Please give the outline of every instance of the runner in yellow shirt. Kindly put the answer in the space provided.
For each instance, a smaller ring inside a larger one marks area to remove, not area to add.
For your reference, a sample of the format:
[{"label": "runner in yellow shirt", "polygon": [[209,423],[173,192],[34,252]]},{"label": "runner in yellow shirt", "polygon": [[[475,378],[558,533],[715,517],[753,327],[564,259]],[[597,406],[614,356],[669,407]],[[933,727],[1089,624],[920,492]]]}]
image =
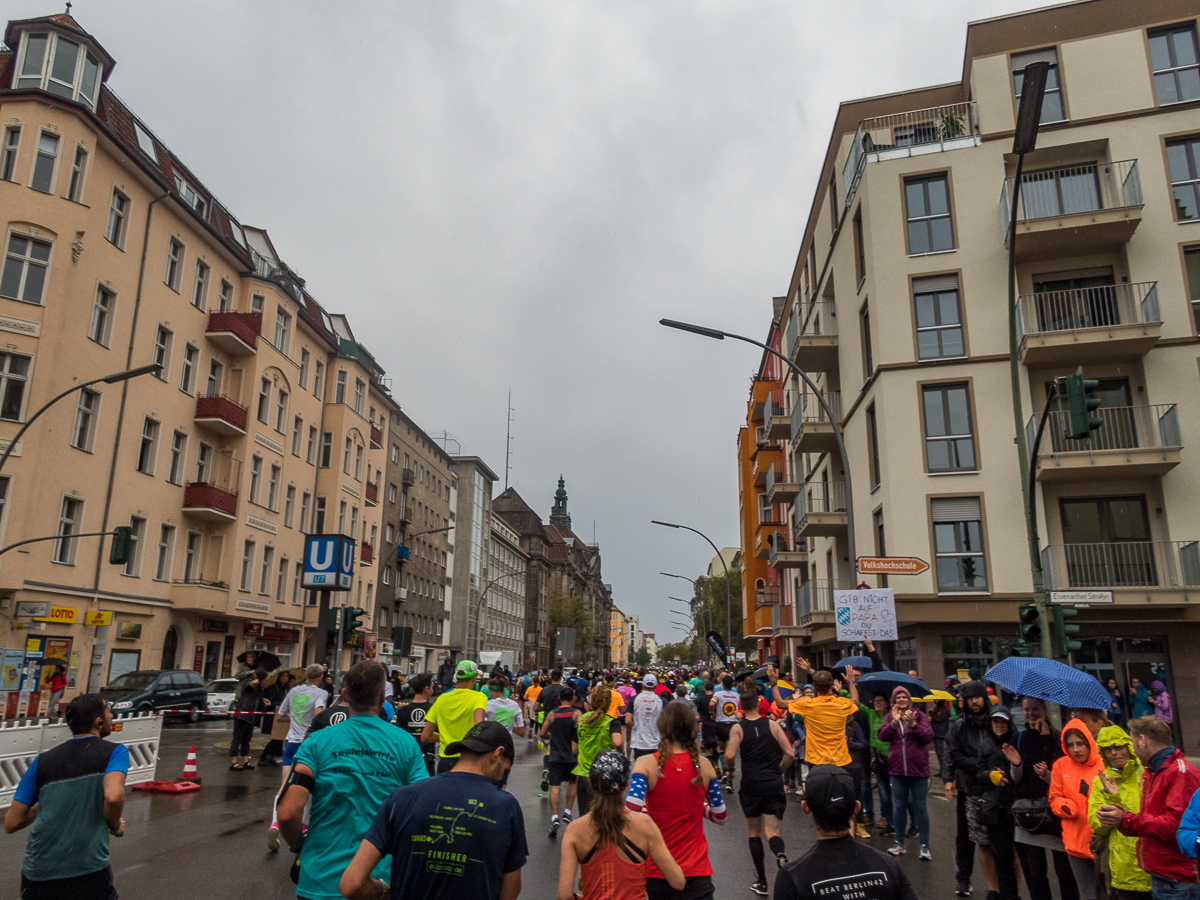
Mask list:
[{"label": "runner in yellow shirt", "polygon": [[439,757],[436,773],[449,772],[459,760],[459,756],[446,754],[447,748],[452,744],[463,739],[467,732],[476,724],[484,720],[488,699],[475,688],[480,670],[473,661],[464,660],[456,668],[456,689],[443,692],[435,701],[426,714],[425,725],[421,737],[421,743],[431,743],[436,739],[439,744]]},{"label": "runner in yellow shirt", "polygon": [[[807,735],[804,761],[813,764],[849,765],[851,761],[846,739],[846,720],[858,711],[858,694],[855,682],[856,674],[852,668],[847,668],[846,678],[850,694],[848,698],[834,693],[834,678],[828,671],[814,671],[806,659],[797,659],[799,669],[812,674],[816,697],[797,696],[798,692],[793,692],[793,699],[786,705],[790,712],[803,716]],[[774,691],[776,703],[782,706],[784,702],[776,685]]]}]

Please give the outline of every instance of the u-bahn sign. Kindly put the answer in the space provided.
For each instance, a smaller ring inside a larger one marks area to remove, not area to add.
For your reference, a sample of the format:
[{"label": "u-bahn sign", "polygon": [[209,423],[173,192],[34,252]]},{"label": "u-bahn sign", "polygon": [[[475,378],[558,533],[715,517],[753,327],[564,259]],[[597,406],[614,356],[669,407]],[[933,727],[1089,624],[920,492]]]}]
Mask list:
[{"label": "u-bahn sign", "polygon": [[356,541],[341,534],[335,535],[308,535],[306,540],[302,578],[302,588],[340,591],[350,591],[353,579]]},{"label": "u-bahn sign", "polygon": [[926,571],[930,568],[929,564],[919,558],[905,557],[858,557],[858,572],[862,574],[903,575],[917,575]]}]

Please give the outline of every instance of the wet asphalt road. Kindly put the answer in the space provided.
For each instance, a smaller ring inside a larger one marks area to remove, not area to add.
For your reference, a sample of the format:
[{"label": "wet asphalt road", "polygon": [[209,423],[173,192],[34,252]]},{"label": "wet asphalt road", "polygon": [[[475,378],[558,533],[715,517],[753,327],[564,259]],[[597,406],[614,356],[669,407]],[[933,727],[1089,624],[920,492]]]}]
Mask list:
[{"label": "wet asphalt road", "polygon": [[[169,723],[163,729],[157,775],[165,779],[179,777],[190,744],[196,744],[203,789],[195,794],[162,795],[128,791],[125,812],[127,834],[111,843],[117,889],[124,900],[273,900],[296,896],[287,872],[293,858],[286,848],[275,854],[267,850],[266,837],[272,799],[280,781],[278,768],[261,768],[245,772],[229,772],[227,750],[232,725],[226,720],[212,720],[193,725]],[[518,738],[518,758],[508,785],[523,805],[530,855],[523,872],[522,899],[554,900],[559,866],[558,843],[547,839],[550,815],[548,800],[539,797],[540,757],[534,744]],[[937,778],[929,802],[932,824],[933,863],[917,861],[915,839],[909,841],[909,855],[901,859],[919,898],[954,898],[954,808],[940,796],[941,784]],[[705,822],[718,898],[754,898],[748,886],[755,878],[746,840],[747,834],[735,795],[728,798],[729,815],[723,827]],[[21,866],[27,831],[0,837],[0,897],[18,898]],[[814,843],[812,824],[792,799],[782,827],[788,856],[794,860]],[[982,900],[987,890],[976,865],[973,897]],[[890,839],[877,834],[868,842],[881,851],[890,846]],[[255,755],[261,750],[263,736],[256,736]]]}]

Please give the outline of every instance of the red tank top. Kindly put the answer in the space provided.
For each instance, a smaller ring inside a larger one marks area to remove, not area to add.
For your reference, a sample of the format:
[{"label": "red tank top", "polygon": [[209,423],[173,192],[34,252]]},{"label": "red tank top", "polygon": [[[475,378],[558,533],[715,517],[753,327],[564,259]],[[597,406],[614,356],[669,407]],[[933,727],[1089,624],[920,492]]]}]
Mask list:
[{"label": "red tank top", "polygon": [[644,900],[646,895],[647,862],[633,863],[622,858],[613,843],[604,848],[595,850],[589,860],[581,865],[582,900]]},{"label": "red tank top", "polygon": [[[672,856],[682,869],[685,877],[710,876],[713,872],[708,856],[708,847],[703,828],[703,814],[706,790],[706,785],[692,783],[698,773],[688,753],[677,753],[669,756],[662,768],[662,774],[647,795],[646,810],[658,827]],[[647,878],[665,878],[652,860],[647,860]]]}]

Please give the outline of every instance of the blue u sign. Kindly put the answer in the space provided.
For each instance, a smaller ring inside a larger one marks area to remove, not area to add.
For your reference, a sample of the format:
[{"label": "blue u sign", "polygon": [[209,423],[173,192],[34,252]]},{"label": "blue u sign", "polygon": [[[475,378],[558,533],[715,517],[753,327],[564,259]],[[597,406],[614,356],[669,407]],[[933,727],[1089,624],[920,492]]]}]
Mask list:
[{"label": "blue u sign", "polygon": [[343,535],[311,535],[306,537],[302,583],[304,588],[338,591],[350,591],[354,573],[355,541]]}]

